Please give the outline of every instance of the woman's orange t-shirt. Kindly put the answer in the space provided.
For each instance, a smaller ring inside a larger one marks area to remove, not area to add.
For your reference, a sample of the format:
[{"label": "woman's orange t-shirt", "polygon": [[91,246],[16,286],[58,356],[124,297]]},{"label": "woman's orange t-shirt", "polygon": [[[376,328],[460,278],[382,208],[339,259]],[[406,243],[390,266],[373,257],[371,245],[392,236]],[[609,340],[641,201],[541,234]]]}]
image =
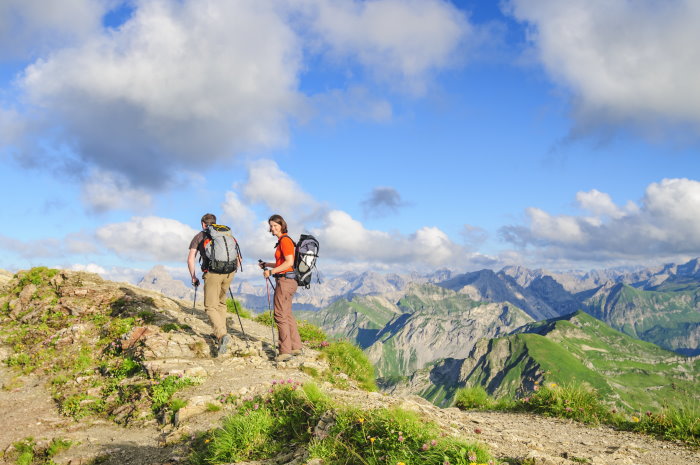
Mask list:
[{"label": "woman's orange t-shirt", "polygon": [[[295,245],[290,237],[285,234],[279,238],[278,245],[275,252],[275,267],[279,266],[285,261],[284,257],[289,255],[294,256],[295,254]],[[288,269],[278,272],[280,273],[284,273],[293,271],[293,267],[289,267]],[[286,238],[289,240],[282,240]]]}]

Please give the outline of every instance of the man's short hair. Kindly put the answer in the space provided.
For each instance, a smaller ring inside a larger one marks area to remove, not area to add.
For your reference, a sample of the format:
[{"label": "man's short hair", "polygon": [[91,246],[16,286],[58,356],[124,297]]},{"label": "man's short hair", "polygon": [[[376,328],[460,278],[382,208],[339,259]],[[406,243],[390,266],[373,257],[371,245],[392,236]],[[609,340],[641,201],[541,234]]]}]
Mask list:
[{"label": "man's short hair", "polygon": [[201,222],[205,224],[208,228],[211,224],[216,224],[216,217],[214,214],[208,213],[204,215],[203,215],[201,219]]}]

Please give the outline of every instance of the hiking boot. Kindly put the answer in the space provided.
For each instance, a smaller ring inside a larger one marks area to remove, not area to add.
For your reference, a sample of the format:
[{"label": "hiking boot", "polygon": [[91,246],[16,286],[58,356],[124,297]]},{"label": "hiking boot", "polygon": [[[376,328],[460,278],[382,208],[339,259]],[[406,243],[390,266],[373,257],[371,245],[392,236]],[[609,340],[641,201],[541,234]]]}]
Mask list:
[{"label": "hiking boot", "polygon": [[220,340],[218,349],[217,356],[221,356],[227,353],[231,340],[230,336],[226,333]]},{"label": "hiking boot", "polygon": [[292,359],[292,354],[279,354],[275,359],[275,361],[280,362],[284,362],[288,361]]}]

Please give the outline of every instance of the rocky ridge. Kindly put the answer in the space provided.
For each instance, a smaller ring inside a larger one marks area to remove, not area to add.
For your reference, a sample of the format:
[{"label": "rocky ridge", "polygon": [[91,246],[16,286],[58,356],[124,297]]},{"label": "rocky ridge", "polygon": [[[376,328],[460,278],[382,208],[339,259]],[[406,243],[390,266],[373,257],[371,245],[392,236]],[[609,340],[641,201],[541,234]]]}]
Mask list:
[{"label": "rocky ridge", "polygon": [[[284,378],[302,382],[313,380],[303,368],[326,369],[316,351],[306,348],[303,356],[283,365],[270,361],[270,328],[245,319],[243,325],[247,338],[233,323],[229,326],[234,343],[230,355],[212,359],[208,325],[201,309],[192,309],[189,302],[180,302],[133,286],[108,282],[88,273],[61,272],[52,278],[58,292],[56,305],[74,315],[96,314],[106,306],[111,311],[122,309],[126,298],[143,312],[153,313],[149,323],[133,328],[119,339],[119,344],[141,359],[152,379],[167,375],[197,376],[202,382],[176,393],[188,402],[171,422],[158,423],[154,418],[136,421],[126,428],[109,419],[88,416],[76,421],[60,414],[51,398],[50,374],[39,371],[26,375],[6,365],[0,366],[3,388],[0,392],[0,424],[13,426],[0,429],[0,449],[6,462],[13,463],[13,443],[31,435],[38,444],[47,444],[53,438],[69,439],[76,444],[53,458],[56,464],[89,464],[97,459],[104,464],[160,464],[185,462],[183,439],[219,425],[232,406],[218,402],[222,395],[247,396],[268,390],[274,381]],[[321,388],[338,401],[366,408],[379,408],[393,405],[419,412],[427,419],[437,422],[447,434],[457,433],[486,443],[496,457],[529,458],[531,463],[571,465],[584,462],[595,464],[686,464],[700,462],[700,453],[682,446],[605,428],[586,427],[570,422],[516,414],[465,412],[454,409],[441,409],[415,396],[390,396],[358,390],[351,382],[345,390],[321,382]],[[39,315],[42,304],[36,297],[41,285],[29,283],[13,298],[4,300],[16,316]],[[303,464],[302,452],[264,462],[269,464]],[[0,354],[4,360],[13,355],[3,319]],[[77,342],[82,329],[76,328],[61,336]],[[208,409],[211,404],[220,405],[222,410]],[[138,412],[130,412],[132,418],[138,418]],[[79,384],[81,380],[75,379],[69,382]],[[177,324],[178,330],[167,330]],[[7,282],[17,285],[17,279]]]}]

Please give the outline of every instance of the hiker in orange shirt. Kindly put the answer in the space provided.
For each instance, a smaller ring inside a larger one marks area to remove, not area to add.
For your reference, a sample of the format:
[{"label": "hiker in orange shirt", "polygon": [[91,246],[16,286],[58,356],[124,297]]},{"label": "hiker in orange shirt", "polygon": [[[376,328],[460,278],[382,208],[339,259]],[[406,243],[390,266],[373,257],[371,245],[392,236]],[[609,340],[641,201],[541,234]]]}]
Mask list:
[{"label": "hiker in orange shirt", "polygon": [[260,267],[264,269],[263,275],[266,279],[271,276],[277,279],[274,294],[274,319],[278,327],[279,341],[279,353],[275,361],[288,361],[295,355],[301,354],[302,345],[298,330],[296,321],[292,313],[292,303],[293,297],[298,287],[294,274],[295,242],[288,236],[287,224],[282,216],[275,214],[268,219],[270,233],[277,238],[274,263],[266,262],[259,262]]}]

